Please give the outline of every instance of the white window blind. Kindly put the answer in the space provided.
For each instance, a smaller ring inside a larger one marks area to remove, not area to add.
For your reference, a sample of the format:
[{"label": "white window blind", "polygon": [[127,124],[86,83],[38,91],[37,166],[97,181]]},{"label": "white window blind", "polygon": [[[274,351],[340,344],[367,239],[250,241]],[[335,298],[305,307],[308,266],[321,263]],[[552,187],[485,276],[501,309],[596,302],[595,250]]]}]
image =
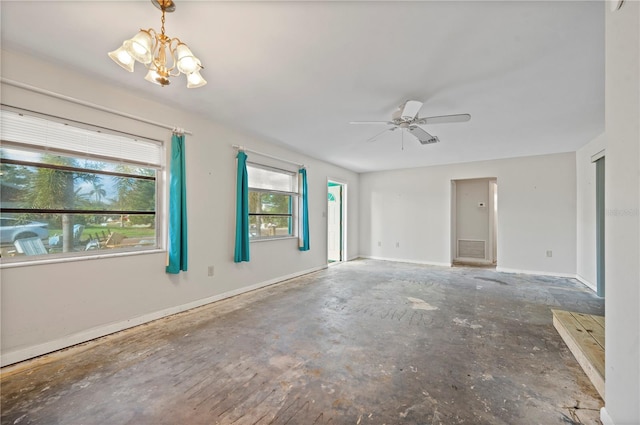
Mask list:
[{"label": "white window blind", "polygon": [[100,133],[66,124],[47,120],[6,110],[0,110],[0,117],[1,128],[0,133],[3,142],[11,142],[26,146],[40,148],[59,153],[70,153],[84,157],[117,161],[124,160],[132,163],[159,168],[163,166],[162,144],[150,141],[138,140],[116,135]]},{"label": "white window blind", "polygon": [[247,164],[248,180],[248,188],[291,193],[296,192],[296,182],[295,173],[287,171],[271,169],[270,168],[253,164]]}]

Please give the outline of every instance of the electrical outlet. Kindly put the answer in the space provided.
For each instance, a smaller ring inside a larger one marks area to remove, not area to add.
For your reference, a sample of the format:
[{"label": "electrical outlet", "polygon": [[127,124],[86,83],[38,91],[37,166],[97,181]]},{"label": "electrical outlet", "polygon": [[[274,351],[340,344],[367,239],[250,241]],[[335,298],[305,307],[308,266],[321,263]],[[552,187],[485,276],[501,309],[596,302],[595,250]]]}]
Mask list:
[{"label": "electrical outlet", "polygon": [[214,266],[212,265],[210,266],[208,266],[208,275],[209,277],[214,276]]},{"label": "electrical outlet", "polygon": [[378,247],[381,247],[381,241],[378,241]]},{"label": "electrical outlet", "polygon": [[399,242],[396,242],[396,248],[399,248]]},{"label": "electrical outlet", "polygon": [[546,257],[552,257],[552,250],[547,250],[546,253]]}]

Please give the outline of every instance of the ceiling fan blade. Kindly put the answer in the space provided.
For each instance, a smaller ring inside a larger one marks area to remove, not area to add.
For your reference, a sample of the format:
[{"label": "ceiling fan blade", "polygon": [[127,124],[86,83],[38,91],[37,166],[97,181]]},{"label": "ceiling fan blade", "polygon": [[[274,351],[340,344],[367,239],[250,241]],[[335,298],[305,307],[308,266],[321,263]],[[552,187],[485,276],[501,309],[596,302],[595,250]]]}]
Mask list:
[{"label": "ceiling fan blade", "polygon": [[377,124],[394,125],[394,123],[389,121],[352,121],[348,123],[351,124]]},{"label": "ceiling fan blade", "polygon": [[372,137],[366,140],[366,142],[372,142],[380,136],[388,131],[394,131],[399,127],[391,127],[393,128],[388,128],[378,133]]},{"label": "ceiling fan blade", "polygon": [[470,114],[454,114],[450,115],[427,117],[423,117],[417,118],[416,124],[434,124],[447,123],[466,122],[470,120],[471,118]]},{"label": "ceiling fan blade", "polygon": [[420,143],[424,145],[429,144],[440,142],[437,136],[433,136],[428,133],[423,129],[415,125],[413,125],[408,127],[408,131],[418,139]]},{"label": "ceiling fan blade", "polygon": [[419,101],[411,100],[407,100],[402,107],[401,118],[405,120],[411,120],[415,118],[418,114],[423,105],[423,103]]}]

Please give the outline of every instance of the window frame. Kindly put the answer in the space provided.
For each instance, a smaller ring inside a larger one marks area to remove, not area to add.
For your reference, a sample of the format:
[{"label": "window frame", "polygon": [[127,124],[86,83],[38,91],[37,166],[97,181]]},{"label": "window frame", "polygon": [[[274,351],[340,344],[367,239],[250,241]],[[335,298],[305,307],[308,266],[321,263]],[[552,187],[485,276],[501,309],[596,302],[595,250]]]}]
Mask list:
[{"label": "window frame", "polygon": [[294,171],[276,167],[259,162],[247,161],[247,173],[250,174],[250,168],[257,168],[289,176],[291,180],[293,188],[292,192],[279,190],[254,187],[248,184],[248,189],[249,197],[251,197],[251,193],[279,195],[289,196],[290,205],[288,214],[278,213],[258,213],[249,211],[249,221],[251,221],[251,217],[289,217],[290,232],[285,235],[267,235],[261,236],[259,230],[257,236],[252,236],[251,227],[249,230],[249,239],[250,243],[297,238],[298,230],[299,210],[299,184],[297,176],[297,171]]},{"label": "window frame", "polygon": [[71,150],[57,149],[31,142],[23,142],[12,140],[6,140],[3,133],[0,147],[16,151],[53,155],[80,160],[87,160],[95,162],[118,164],[155,171],[153,176],[116,171],[85,168],[78,166],[57,165],[39,161],[27,161],[8,158],[2,158],[3,164],[31,167],[38,169],[52,169],[65,172],[82,173],[94,175],[137,179],[139,181],[154,181],[154,190],[155,196],[153,210],[144,211],[128,209],[116,210],[104,209],[14,208],[0,208],[3,217],[7,214],[58,214],[119,216],[153,215],[154,236],[140,239],[153,240],[153,244],[137,246],[125,246],[85,251],[59,252],[30,256],[3,256],[0,260],[1,268],[42,263],[51,263],[82,260],[96,258],[156,253],[165,251],[165,225],[166,215],[164,211],[166,193],[166,144],[162,141],[115,130],[44,114],[4,105],[0,113],[8,112],[36,118],[71,127],[73,132],[78,130],[90,133],[99,133],[100,137],[114,136],[131,140],[137,144],[155,145],[159,156],[155,163],[146,163],[135,160],[129,160],[114,154],[110,157],[98,156]]}]

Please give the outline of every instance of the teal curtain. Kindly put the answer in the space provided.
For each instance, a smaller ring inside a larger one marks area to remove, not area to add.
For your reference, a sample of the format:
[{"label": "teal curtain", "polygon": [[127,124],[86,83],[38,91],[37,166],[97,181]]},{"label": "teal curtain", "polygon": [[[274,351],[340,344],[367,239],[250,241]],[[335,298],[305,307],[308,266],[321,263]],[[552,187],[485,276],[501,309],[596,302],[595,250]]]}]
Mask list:
[{"label": "teal curtain", "polygon": [[309,244],[309,232],[308,209],[308,201],[307,178],[306,168],[301,168],[299,171],[300,178],[301,196],[301,231],[299,239],[299,251],[307,251],[310,249]]},{"label": "teal curtain", "polygon": [[239,151],[237,157],[237,184],[236,207],[236,235],[234,261],[237,263],[243,261],[250,262],[249,241],[249,222],[248,175],[246,165],[247,156],[244,152]]},{"label": "teal curtain", "polygon": [[188,243],[187,210],[186,185],[185,171],[185,135],[173,134],[171,146],[171,157],[169,181],[169,218],[168,241],[168,263],[166,267],[166,273],[177,274],[181,271],[187,271],[188,267]]}]

